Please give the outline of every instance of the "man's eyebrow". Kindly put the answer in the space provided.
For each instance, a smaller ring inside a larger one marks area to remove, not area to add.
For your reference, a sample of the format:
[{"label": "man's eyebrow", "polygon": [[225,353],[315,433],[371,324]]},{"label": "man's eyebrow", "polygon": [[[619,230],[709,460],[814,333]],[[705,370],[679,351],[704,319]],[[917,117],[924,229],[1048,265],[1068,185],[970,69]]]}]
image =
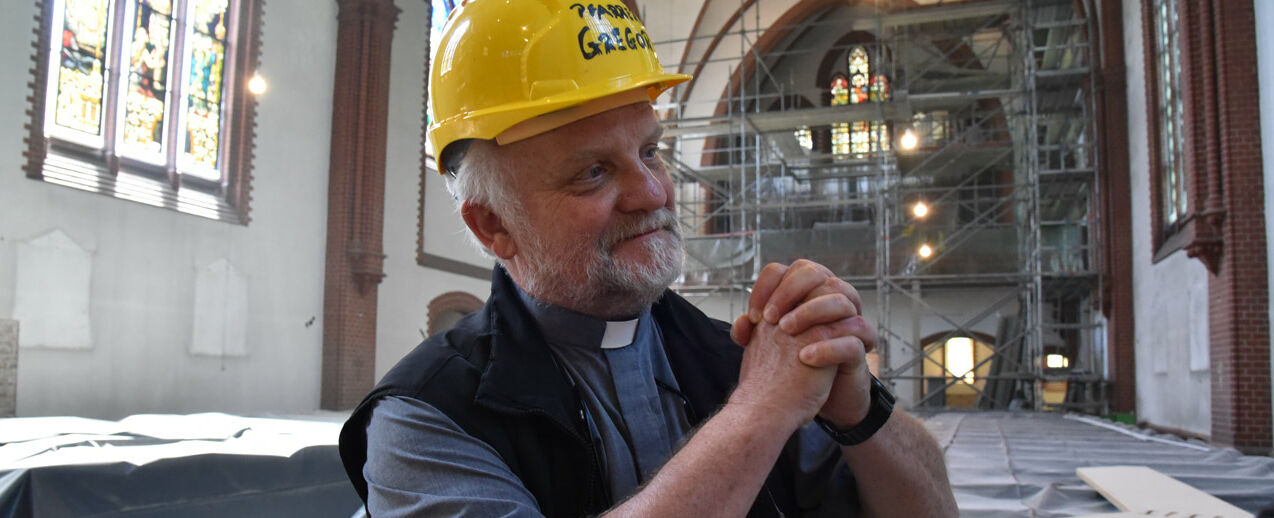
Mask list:
[{"label": "man's eyebrow", "polygon": [[[565,163],[580,162],[591,160],[597,156],[604,154],[604,150],[584,148],[578,149],[569,154],[564,160]],[[657,123],[653,129],[647,135],[643,142],[651,142],[660,140],[665,130],[662,123]]]},{"label": "man's eyebrow", "polygon": [[646,140],[647,142],[660,140],[665,130],[662,123],[656,121],[655,127],[647,136]]}]

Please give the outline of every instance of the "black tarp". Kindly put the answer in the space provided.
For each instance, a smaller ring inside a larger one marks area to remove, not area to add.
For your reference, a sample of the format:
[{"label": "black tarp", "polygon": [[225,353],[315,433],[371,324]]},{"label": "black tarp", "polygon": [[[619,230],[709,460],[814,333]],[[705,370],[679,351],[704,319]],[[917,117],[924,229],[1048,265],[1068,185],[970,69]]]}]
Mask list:
[{"label": "black tarp", "polygon": [[0,472],[0,517],[144,517],[177,516],[189,517],[266,516],[349,517],[359,509],[361,502],[346,478],[335,445],[321,445],[300,449],[289,457],[229,454],[208,454],[164,459],[138,466],[126,463],[46,466]]}]

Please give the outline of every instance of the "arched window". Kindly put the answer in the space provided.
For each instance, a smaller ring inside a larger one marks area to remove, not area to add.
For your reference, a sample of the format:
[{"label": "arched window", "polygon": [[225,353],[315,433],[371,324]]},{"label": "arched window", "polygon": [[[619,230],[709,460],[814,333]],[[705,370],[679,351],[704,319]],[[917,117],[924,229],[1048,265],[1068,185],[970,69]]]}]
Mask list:
[{"label": "arched window", "polygon": [[987,378],[991,373],[990,359],[995,353],[993,337],[976,333],[972,336],[943,332],[921,339],[925,356],[922,366],[924,381],[921,390],[927,406],[971,407],[976,405],[979,395],[985,389]]},{"label": "arched window", "polygon": [[871,81],[870,100],[873,102],[878,102],[889,101],[891,96],[890,84],[888,78],[878,73]]},{"label": "arched window", "polygon": [[857,104],[868,101],[868,87],[870,72],[869,59],[865,48],[861,46],[856,46],[851,51],[848,60],[848,68],[853,88],[850,100],[851,104]]},{"label": "arched window", "polygon": [[[878,72],[873,76],[870,56],[864,46],[856,46],[851,49],[847,60],[850,87],[846,97],[847,104],[858,104],[868,102],[882,102],[890,100],[891,92],[888,78]],[[863,155],[877,151],[888,151],[891,147],[888,127],[883,121],[858,121],[851,124],[841,123],[833,126],[833,153]],[[843,133],[847,144],[843,147],[836,147],[838,133]],[[835,79],[833,79],[833,105],[839,104],[835,95]]]},{"label": "arched window", "polygon": [[255,64],[255,30],[256,4],[253,0],[54,0],[45,4],[45,44],[41,46],[36,96],[41,109],[33,110],[32,143],[39,151],[29,155],[28,175],[57,183],[218,219],[236,219],[246,224],[252,102],[244,88]]},{"label": "arched window", "polygon": [[[830,86],[831,92],[831,103],[833,106],[851,104],[850,82],[845,77],[838,74],[833,78]],[[850,142],[849,123],[834,123],[832,126],[832,152],[836,154],[848,154],[850,150]]]},{"label": "arched window", "polygon": [[1158,86],[1159,107],[1157,111],[1159,134],[1151,137],[1159,139],[1159,158],[1161,169],[1158,173],[1162,204],[1160,226],[1167,233],[1172,233],[1189,210],[1185,162],[1184,99],[1180,83],[1182,61],[1178,30],[1179,26],[1177,0],[1154,0],[1152,9],[1154,20],[1154,44],[1156,76],[1151,78]]}]

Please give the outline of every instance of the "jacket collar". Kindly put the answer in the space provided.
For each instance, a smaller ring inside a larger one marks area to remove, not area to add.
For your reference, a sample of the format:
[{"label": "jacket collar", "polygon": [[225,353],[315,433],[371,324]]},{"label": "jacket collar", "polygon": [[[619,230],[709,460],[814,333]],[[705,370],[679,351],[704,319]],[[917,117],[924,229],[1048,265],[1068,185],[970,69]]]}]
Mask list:
[{"label": "jacket collar", "polygon": [[652,316],[659,324],[667,357],[680,389],[692,409],[691,422],[695,426],[715,413],[718,407],[724,403],[737,382],[743,349],[729,339],[729,324],[710,318],[688,301],[670,290],[651,308]]},{"label": "jacket collar", "polygon": [[[503,267],[497,266],[493,270],[492,289],[485,310],[490,332],[490,357],[478,385],[475,400],[478,404],[507,413],[544,413],[569,430],[576,429],[572,424],[581,407],[568,376],[556,362],[533,317],[520,299],[518,289]],[[713,414],[726,399],[736,383],[743,350],[730,340],[728,324],[709,318],[692,304],[669,290],[650,310],[661,332],[664,348],[675,377],[693,412],[692,419],[694,425]]]},{"label": "jacket collar", "polygon": [[568,429],[573,429],[571,416],[577,413],[579,404],[566,375],[558,366],[532,316],[519,299],[516,286],[502,266],[496,266],[493,272],[491,295],[487,303],[488,330],[490,329],[490,356],[476,391],[475,400],[478,404],[500,411],[512,413],[544,413]]}]

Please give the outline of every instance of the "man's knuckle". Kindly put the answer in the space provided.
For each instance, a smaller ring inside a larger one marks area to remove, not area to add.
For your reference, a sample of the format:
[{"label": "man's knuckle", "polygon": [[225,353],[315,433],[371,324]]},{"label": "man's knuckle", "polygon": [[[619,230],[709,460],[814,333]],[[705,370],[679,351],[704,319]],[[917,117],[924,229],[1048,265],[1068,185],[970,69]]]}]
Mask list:
[{"label": "man's knuckle", "polygon": [[850,298],[842,293],[834,293],[834,299],[839,309],[843,311],[853,309],[854,305]]}]

